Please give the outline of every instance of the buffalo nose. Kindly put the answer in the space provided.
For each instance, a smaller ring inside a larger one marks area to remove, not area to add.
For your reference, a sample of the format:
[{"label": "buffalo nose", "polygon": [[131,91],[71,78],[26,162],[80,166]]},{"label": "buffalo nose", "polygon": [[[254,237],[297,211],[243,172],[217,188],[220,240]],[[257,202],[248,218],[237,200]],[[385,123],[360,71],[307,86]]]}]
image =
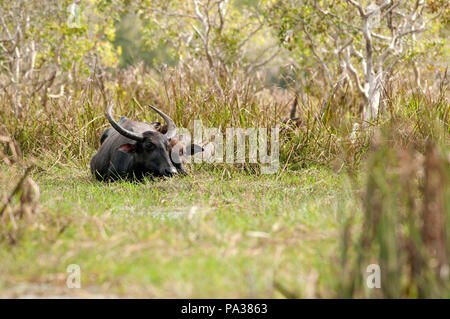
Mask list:
[{"label": "buffalo nose", "polygon": [[167,169],[166,170],[166,174],[170,176],[171,175],[177,174],[177,171],[175,167],[171,167]]}]

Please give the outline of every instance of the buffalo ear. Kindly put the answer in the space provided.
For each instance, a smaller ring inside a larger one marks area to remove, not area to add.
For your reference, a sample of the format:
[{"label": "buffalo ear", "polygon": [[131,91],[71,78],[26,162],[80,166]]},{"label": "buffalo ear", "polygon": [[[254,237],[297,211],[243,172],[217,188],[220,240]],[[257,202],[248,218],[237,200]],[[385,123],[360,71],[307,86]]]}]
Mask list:
[{"label": "buffalo ear", "polygon": [[119,148],[119,150],[126,152],[131,152],[135,150],[136,149],[136,145],[128,143],[124,144],[122,144]]},{"label": "buffalo ear", "polygon": [[203,150],[205,149],[201,146],[196,144],[191,144],[191,150],[190,154],[193,155],[197,153],[205,151]]},{"label": "buffalo ear", "polygon": [[154,122],[150,124],[153,125],[156,130],[159,130],[161,126],[161,123],[159,122]]}]

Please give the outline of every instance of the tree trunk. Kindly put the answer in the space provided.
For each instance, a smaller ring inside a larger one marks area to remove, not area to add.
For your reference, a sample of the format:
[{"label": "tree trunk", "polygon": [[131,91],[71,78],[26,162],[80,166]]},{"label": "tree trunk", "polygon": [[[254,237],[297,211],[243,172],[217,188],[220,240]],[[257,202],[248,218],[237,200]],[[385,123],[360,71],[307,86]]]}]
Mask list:
[{"label": "tree trunk", "polygon": [[365,98],[364,121],[369,122],[369,121],[377,119],[379,114],[380,114],[381,109],[379,108],[381,107],[382,93],[380,81],[376,81],[369,89],[369,91],[366,97]]}]

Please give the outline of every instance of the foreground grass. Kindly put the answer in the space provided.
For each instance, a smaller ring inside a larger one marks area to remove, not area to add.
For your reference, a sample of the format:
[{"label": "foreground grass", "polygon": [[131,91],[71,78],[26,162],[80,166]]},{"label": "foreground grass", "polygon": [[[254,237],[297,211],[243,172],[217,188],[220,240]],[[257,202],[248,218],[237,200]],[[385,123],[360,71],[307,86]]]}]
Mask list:
[{"label": "foreground grass", "polygon": [[[28,228],[16,244],[0,243],[0,297],[34,296],[165,297],[248,297],[273,298],[286,296],[286,290],[298,297],[334,297],[339,278],[334,278],[339,264],[340,232],[345,212],[357,216],[361,213],[356,200],[344,176],[318,167],[279,175],[257,177],[240,173],[231,177],[220,172],[196,171],[190,177],[150,181],[140,184],[124,182],[116,184],[105,184],[94,181],[84,169],[54,167],[47,171],[36,172],[33,177],[39,185],[41,193],[41,212],[38,218],[38,227]],[[1,192],[11,190],[20,173],[11,167],[2,167],[0,178]],[[67,267],[72,263],[81,267],[81,289],[66,289]]]}]

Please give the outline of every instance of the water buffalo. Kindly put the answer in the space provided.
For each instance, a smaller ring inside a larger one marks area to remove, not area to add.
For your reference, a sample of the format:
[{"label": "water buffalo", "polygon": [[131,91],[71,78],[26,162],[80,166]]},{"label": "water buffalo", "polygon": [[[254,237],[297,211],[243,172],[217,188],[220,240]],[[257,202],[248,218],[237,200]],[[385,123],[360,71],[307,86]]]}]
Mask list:
[{"label": "water buffalo", "polygon": [[108,109],[106,115],[112,127],[105,130],[100,139],[101,145],[99,150],[95,156],[91,159],[91,171],[98,180],[114,180],[118,178],[132,178],[141,179],[144,175],[149,174],[153,176],[170,176],[180,172],[186,175],[186,170],[184,166],[184,154],[193,154],[199,151],[203,151],[203,147],[193,144],[188,148],[184,142],[183,136],[176,136],[176,127],[172,119],[153,106],[149,106],[165,120],[166,124],[162,127],[159,122],[151,123],[133,121],[122,116],[118,123],[113,120],[111,113],[112,105]]}]

